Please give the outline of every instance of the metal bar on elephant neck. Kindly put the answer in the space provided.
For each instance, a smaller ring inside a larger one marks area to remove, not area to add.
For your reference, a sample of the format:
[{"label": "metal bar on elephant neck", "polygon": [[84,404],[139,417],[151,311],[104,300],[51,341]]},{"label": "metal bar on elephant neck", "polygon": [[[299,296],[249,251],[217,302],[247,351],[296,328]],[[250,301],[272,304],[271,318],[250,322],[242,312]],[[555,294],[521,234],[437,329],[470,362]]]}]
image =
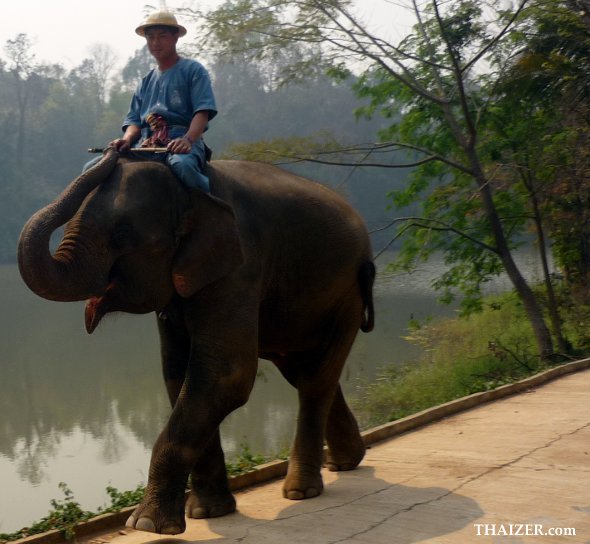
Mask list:
[{"label": "metal bar on elephant neck", "polygon": [[[129,153],[137,153],[135,152],[144,153],[167,153],[168,149],[165,147],[148,147],[144,148],[132,148],[127,151]],[[107,148],[98,148],[94,147],[92,148],[88,148],[88,153],[103,153]]]}]

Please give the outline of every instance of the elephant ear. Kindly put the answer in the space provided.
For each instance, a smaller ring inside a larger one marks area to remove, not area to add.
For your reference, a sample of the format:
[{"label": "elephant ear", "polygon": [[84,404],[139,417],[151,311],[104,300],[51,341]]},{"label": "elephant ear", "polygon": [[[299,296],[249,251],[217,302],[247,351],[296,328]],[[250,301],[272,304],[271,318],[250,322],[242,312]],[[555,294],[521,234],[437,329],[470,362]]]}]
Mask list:
[{"label": "elephant ear", "polygon": [[244,261],[233,209],[223,201],[194,189],[191,194],[193,206],[185,215],[180,231],[181,241],[172,266],[172,278],[175,289],[183,297],[190,297],[204,287],[226,276]]}]

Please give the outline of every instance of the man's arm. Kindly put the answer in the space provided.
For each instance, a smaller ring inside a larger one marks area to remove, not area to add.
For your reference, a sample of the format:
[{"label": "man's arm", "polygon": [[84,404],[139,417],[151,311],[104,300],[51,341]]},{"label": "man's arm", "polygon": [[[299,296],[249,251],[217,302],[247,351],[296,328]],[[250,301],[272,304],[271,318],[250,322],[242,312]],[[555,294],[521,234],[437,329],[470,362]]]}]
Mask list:
[{"label": "man's arm", "polygon": [[109,143],[109,147],[114,147],[117,151],[122,152],[128,151],[131,147],[141,136],[141,128],[136,125],[127,125],[123,138],[116,139]]},{"label": "man's arm", "polygon": [[198,111],[193,117],[187,131],[183,137],[172,140],[167,147],[168,151],[175,153],[189,153],[192,147],[193,143],[201,137],[207,126],[209,119],[209,112],[205,110],[201,111]]}]

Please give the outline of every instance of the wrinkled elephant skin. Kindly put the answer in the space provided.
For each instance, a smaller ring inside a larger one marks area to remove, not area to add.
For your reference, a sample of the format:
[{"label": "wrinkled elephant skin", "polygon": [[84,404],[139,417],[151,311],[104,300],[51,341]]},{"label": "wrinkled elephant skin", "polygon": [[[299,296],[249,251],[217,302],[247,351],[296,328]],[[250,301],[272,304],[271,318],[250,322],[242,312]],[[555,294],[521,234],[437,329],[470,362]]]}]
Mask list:
[{"label": "wrinkled elephant skin", "polygon": [[[321,473],[324,438],[329,448],[326,464],[332,470],[355,469],[365,452],[355,419],[347,406],[339,384],[340,373],[358,330],[369,331],[373,326],[372,286],[375,272],[366,228],[358,214],[336,193],[320,185],[268,165],[242,161],[214,161],[210,166],[212,196],[196,191],[189,194],[163,164],[135,161],[120,158],[110,149],[100,163],[73,181],[57,200],[34,215],[24,227],[19,244],[19,265],[22,277],[34,292],[51,300],[88,300],[85,315],[87,331],[92,333],[106,314],[116,311],[157,314],[165,384],[173,409],[169,420],[154,445],[145,497],[128,521],[128,527],[164,534],[177,534],[185,530],[185,515],[195,518],[217,517],[234,511],[237,506],[229,488],[218,427],[225,417],[248,400],[256,374],[258,357],[271,360],[298,391],[300,401],[298,423],[283,492],[288,499],[307,499],[323,492]],[[51,232],[66,223],[63,240],[53,255],[48,248]],[[192,488],[186,502],[184,490],[189,474]]]}]

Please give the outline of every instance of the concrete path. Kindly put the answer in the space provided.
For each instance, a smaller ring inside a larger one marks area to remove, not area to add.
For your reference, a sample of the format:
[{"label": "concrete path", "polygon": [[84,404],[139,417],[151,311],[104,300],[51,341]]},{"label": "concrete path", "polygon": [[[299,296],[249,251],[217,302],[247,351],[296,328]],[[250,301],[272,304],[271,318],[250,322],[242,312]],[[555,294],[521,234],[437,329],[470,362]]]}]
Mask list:
[{"label": "concrete path", "polygon": [[371,447],[360,468],[352,472],[324,474],[326,486],[323,496],[300,502],[287,501],[281,497],[281,480],[236,493],[239,512],[226,517],[208,520],[188,520],[187,531],[176,539],[135,531],[93,540],[95,544],[110,542],[114,544],[166,544],[188,542],[266,544],[346,544],[473,543],[590,543],[590,369],[559,379],[525,393],[483,405]]}]

